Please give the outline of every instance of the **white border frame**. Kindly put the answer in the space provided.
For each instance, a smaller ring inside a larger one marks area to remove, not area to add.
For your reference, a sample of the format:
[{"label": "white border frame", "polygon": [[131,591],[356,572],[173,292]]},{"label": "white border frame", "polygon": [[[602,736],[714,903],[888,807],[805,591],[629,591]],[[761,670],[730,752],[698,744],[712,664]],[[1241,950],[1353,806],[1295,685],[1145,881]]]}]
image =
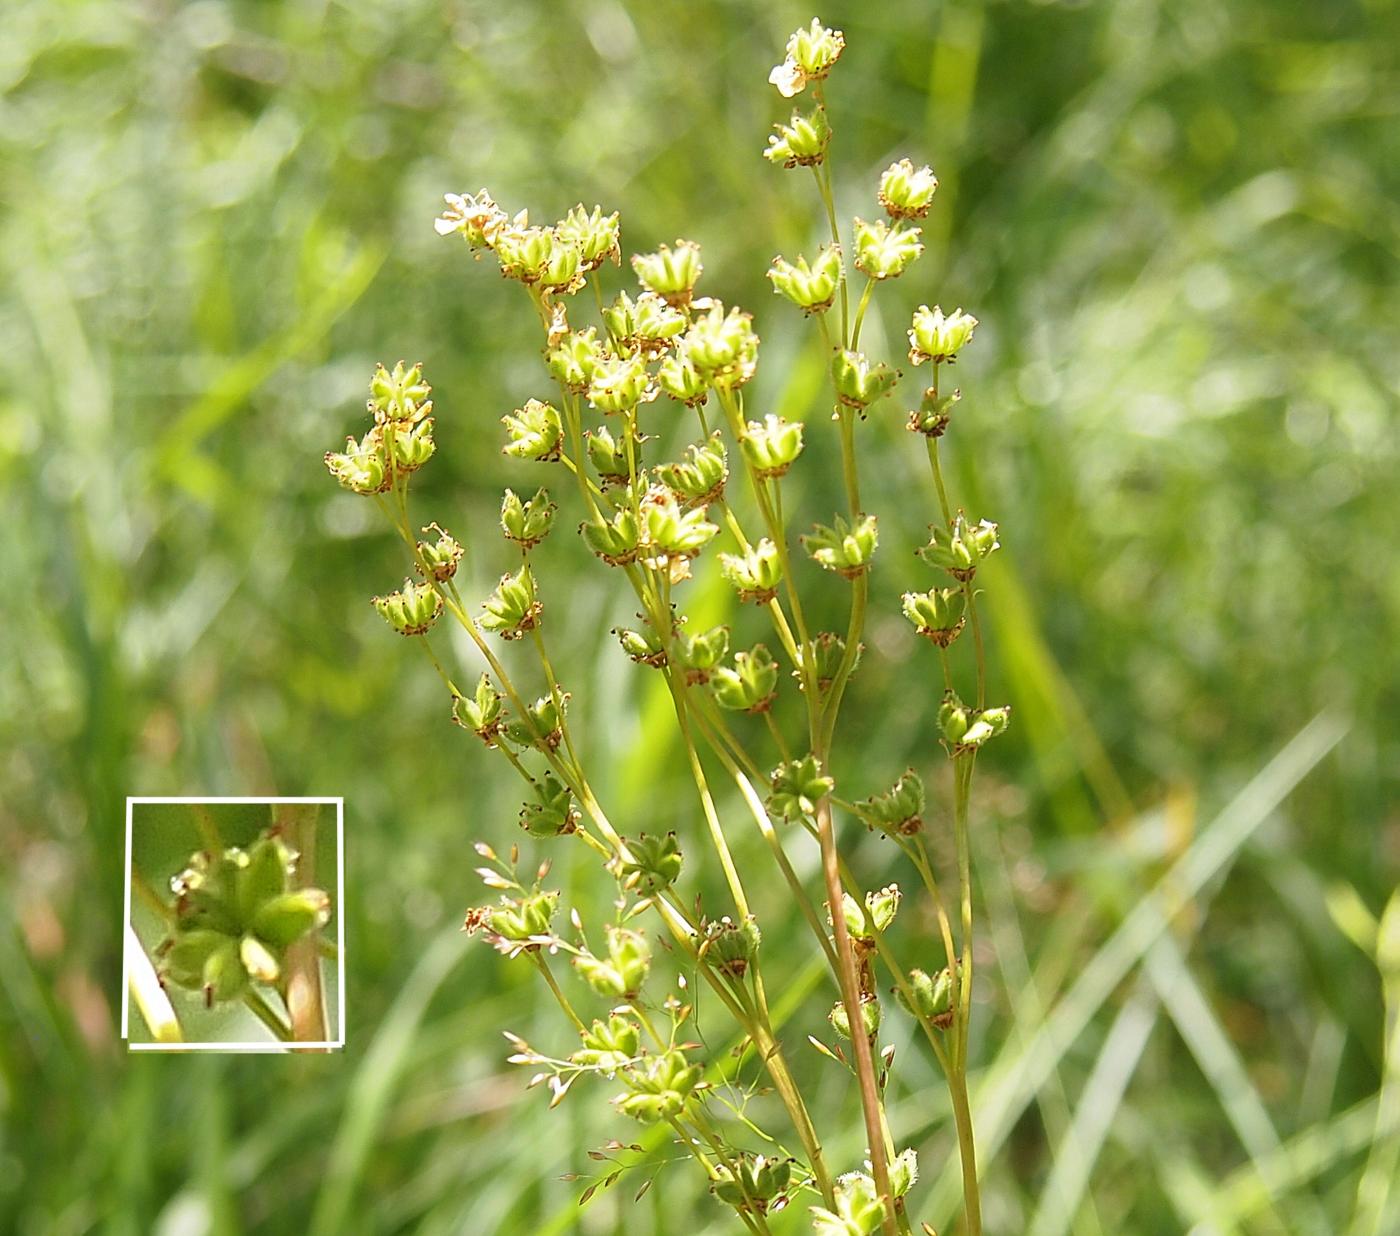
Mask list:
[{"label": "white border frame", "polygon": [[139,804],[200,804],[269,805],[279,803],[334,804],[336,809],[337,865],[337,897],[335,911],[337,931],[337,1036],[336,1040],[289,1044],[273,1041],[262,1043],[181,1042],[173,1043],[132,1043],[129,1038],[129,960],[127,948],[123,946],[121,1008],[121,1037],[130,1052],[182,1052],[199,1051],[290,1054],[306,1050],[341,1050],[345,1044],[345,1003],[346,999],[344,886],[345,857],[343,797],[236,796],[232,797],[172,796],[127,796],[126,803],[124,888],[123,909],[123,939],[131,920],[131,889],[133,806]]}]

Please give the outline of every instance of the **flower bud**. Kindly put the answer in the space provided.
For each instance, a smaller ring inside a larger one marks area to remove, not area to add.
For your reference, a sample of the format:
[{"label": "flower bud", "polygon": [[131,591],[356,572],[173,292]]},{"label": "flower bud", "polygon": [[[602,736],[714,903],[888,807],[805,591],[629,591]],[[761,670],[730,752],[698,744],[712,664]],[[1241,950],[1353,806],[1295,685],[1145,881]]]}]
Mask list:
[{"label": "flower bud", "polygon": [[642,520],[642,543],[646,551],[649,565],[660,566],[673,559],[690,559],[696,557],[719,531],[718,525],[706,522],[704,509],[683,510],[674,492],[663,486],[654,486],[648,491],[641,504]]},{"label": "flower bud", "polygon": [[501,419],[507,430],[508,441],[502,453],[517,459],[549,462],[559,459],[563,436],[562,424],[558,410],[550,404],[531,399],[523,407]]},{"label": "flower bud", "polygon": [[902,1006],[918,1018],[928,1021],[937,1028],[943,1029],[952,1023],[955,983],[946,967],[931,976],[921,969],[910,969],[907,978],[908,996],[902,989],[896,988],[896,996]]},{"label": "flower bud", "polygon": [[770,161],[791,169],[800,166],[817,166],[824,162],[831,137],[831,130],[824,108],[817,107],[805,115],[795,110],[787,124],[780,123],[773,125],[775,132],[769,137],[764,156]]},{"label": "flower bud", "polygon": [[[878,1033],[882,1018],[882,1009],[876,996],[866,994],[860,997],[860,1007],[863,1030],[867,1037],[873,1039]],[[851,1039],[850,1022],[846,1007],[843,1002],[837,1001],[829,1013],[828,1020],[841,1038]]]},{"label": "flower bud", "polygon": [[620,233],[619,212],[604,216],[600,206],[595,205],[591,213],[585,211],[581,203],[571,209],[562,220],[557,223],[554,230],[559,239],[574,246],[578,251],[581,271],[585,274],[600,267],[610,258],[616,265],[620,263],[619,237]]},{"label": "flower bud", "polygon": [[696,407],[705,403],[711,385],[691,361],[688,348],[683,344],[664,359],[659,366],[655,375],[657,384],[669,397],[690,407]]},{"label": "flower bud", "polygon": [[639,1054],[640,1038],[638,1025],[621,1014],[613,1013],[606,1023],[596,1019],[590,1028],[581,1033],[583,1047],[571,1055],[570,1060],[575,1063],[613,1073],[631,1064]]},{"label": "flower bud", "polygon": [[534,799],[523,804],[519,816],[521,827],[531,835],[540,838],[550,838],[576,832],[579,813],[573,808],[571,792],[552,772],[546,772],[533,785]]},{"label": "flower bud", "polygon": [[682,1051],[674,1048],[644,1060],[640,1067],[630,1072],[627,1078],[631,1091],[615,1100],[619,1110],[643,1123],[654,1123],[679,1116],[685,1109],[692,1096],[702,1083],[703,1067],[699,1064],[687,1064]]},{"label": "flower bud", "polygon": [[508,217],[483,188],[478,194],[470,195],[445,194],[447,209],[434,222],[437,233],[442,236],[460,234],[474,250],[491,246],[498,231],[508,223]]},{"label": "flower bud", "polygon": [[997,538],[997,524],[984,519],[975,525],[970,524],[963,512],[959,511],[948,532],[931,525],[931,541],[916,552],[926,561],[949,572],[955,578],[964,582],[971,580],[975,575],[979,565],[992,553],[1000,547]]},{"label": "flower bud", "polygon": [[837,397],[841,404],[862,412],[874,401],[890,393],[900,377],[899,372],[882,362],[871,364],[864,355],[846,350],[840,350],[832,357],[831,374]]},{"label": "flower bud", "polygon": [[766,275],[773,284],[775,293],[783,295],[809,315],[830,309],[843,276],[841,252],[838,246],[831,244],[819,249],[816,261],[810,267],[805,257],[799,256],[793,265],[780,256],[776,258]]},{"label": "flower bud", "polygon": [[695,286],[703,270],[699,245],[687,240],[677,240],[674,249],[662,244],[654,253],[632,255],[631,264],[639,280],[647,290],[661,297],[673,308],[683,309],[690,304]]},{"label": "flower bud", "polygon": [[619,860],[618,871],[624,888],[644,897],[655,896],[670,887],[679,876],[682,865],[682,856],[674,831],[659,837],[644,834],[627,842],[628,860]]},{"label": "flower bud", "polygon": [[979,320],[959,308],[946,317],[937,305],[931,311],[927,305],[921,305],[914,313],[911,328],[908,332],[911,363],[918,365],[929,359],[936,364],[955,361],[958,353],[972,338]]},{"label": "flower bud", "polygon": [[935,388],[929,387],[924,391],[919,408],[910,411],[907,427],[912,431],[920,433],[930,438],[941,437],[946,431],[950,421],[952,408],[962,398],[959,389],[941,397]]},{"label": "flower bud", "polygon": [[660,465],[656,470],[657,478],[674,492],[687,508],[702,508],[722,497],[728,474],[726,451],[720,434],[716,432],[703,443],[689,445],[684,461]]},{"label": "flower bud", "polygon": [[912,836],[923,828],[922,814],[925,799],[923,782],[911,768],[903,774],[891,789],[855,804],[857,812],[867,826],[893,836]]},{"label": "flower bud", "polygon": [[408,367],[400,360],[390,372],[381,364],[377,366],[370,384],[371,397],[368,406],[378,422],[397,421],[413,423],[422,419],[431,412],[432,405],[428,398],[432,388],[423,380],[421,363]]},{"label": "flower bud", "polygon": [[372,605],[398,633],[407,636],[423,634],[433,626],[443,606],[443,599],[431,583],[406,579],[402,589],[382,597],[372,598]]},{"label": "flower bud", "polygon": [[764,537],[741,554],[720,553],[719,560],[722,576],[737,592],[740,600],[765,605],[775,597],[782,578],[781,562],[775,543]]},{"label": "flower bud", "polygon": [[547,366],[552,376],[572,394],[580,395],[586,393],[598,366],[609,353],[598,340],[596,328],[591,326],[583,330],[569,332],[547,353]]},{"label": "flower bud", "polygon": [[636,517],[630,507],[625,505],[618,508],[610,520],[605,520],[600,516],[580,524],[580,532],[591,551],[609,565],[624,566],[634,561],[639,554],[641,534]]},{"label": "flower bud", "polygon": [[804,817],[815,817],[819,801],[832,791],[834,784],[833,778],[823,774],[821,765],[815,756],[809,753],[801,759],[781,763],[770,775],[770,793],[767,800],[768,809],[774,815],[786,821],[798,820]]},{"label": "flower bud", "polygon": [[317,888],[303,888],[280,895],[265,901],[251,920],[252,933],[265,943],[275,948],[284,948],[327,922],[330,916],[330,899],[326,892]]},{"label": "flower bud", "polygon": [[480,621],[481,628],[495,633],[505,640],[519,639],[538,624],[543,607],[537,599],[534,576],[526,563],[517,572],[503,576],[496,590],[483,604],[484,613]]},{"label": "flower bud", "polygon": [[369,495],[385,492],[391,487],[392,477],[387,466],[383,445],[383,435],[377,424],[358,442],[352,437],[347,437],[345,452],[327,452],[324,458],[327,468],[342,486],[358,494]]},{"label": "flower bud", "polygon": [[890,165],[881,176],[877,197],[880,204],[893,220],[921,218],[928,214],[939,181],[928,165],[916,169],[907,157]]},{"label": "flower bud", "polygon": [[500,525],[505,536],[525,550],[531,549],[542,541],[553,526],[557,507],[551,502],[547,491],[541,487],[532,498],[524,502],[510,489],[505,490],[500,517]]},{"label": "flower bud", "polygon": [[483,672],[472,697],[456,696],[453,703],[453,721],[472,731],[489,745],[493,745],[495,739],[502,729],[504,716],[501,694],[496,690],[488,675]]},{"label": "flower bud", "polygon": [[657,391],[652,384],[645,357],[639,353],[628,357],[604,356],[593,371],[587,393],[590,405],[606,414],[625,413],[656,397]]},{"label": "flower bud", "polygon": [[716,701],[723,707],[752,714],[760,714],[768,710],[776,696],[779,669],[765,645],[757,644],[748,652],[735,652],[733,668],[719,666],[711,672],[711,687]]},{"label": "flower bud", "polygon": [[606,960],[584,952],[575,957],[573,963],[587,982],[599,995],[610,998],[635,998],[647,976],[650,964],[650,948],[644,935],[626,928],[611,926],[607,929],[608,953]]},{"label": "flower bud", "polygon": [[648,356],[661,355],[687,328],[686,316],[668,304],[666,300],[654,292],[642,292],[635,302],[624,290],[612,306],[603,310],[603,317],[610,334],[619,343],[638,350]]},{"label": "flower bud", "polygon": [[942,649],[948,647],[962,630],[965,620],[966,597],[961,589],[944,589],[934,588],[925,593],[904,593],[902,597],[903,614],[916,628],[919,634],[929,639]]},{"label": "flower bud", "polygon": [[747,916],[737,924],[726,916],[717,921],[710,921],[705,924],[705,940],[702,946],[702,955],[715,968],[735,981],[743,981],[750,966],[756,958],[761,941],[761,933],[754,917]]},{"label": "flower bud", "polygon": [[759,480],[774,479],[784,476],[801,453],[803,446],[803,422],[790,422],[773,414],[767,414],[762,422],[749,421],[739,444]]},{"label": "flower bud", "polygon": [[442,583],[454,576],[464,551],[460,543],[435,522],[421,529],[423,533],[436,532],[437,538],[435,542],[417,541],[417,549],[423,564],[417,569],[426,568],[430,578]]},{"label": "flower bud", "polygon": [[679,636],[679,654],[687,685],[703,685],[709,682],[713,673],[722,663],[729,650],[730,634],[728,627],[718,626],[689,637],[683,633]]},{"label": "flower bud", "polygon": [[601,485],[606,488],[627,483],[630,479],[632,467],[639,462],[639,440],[633,439],[633,459],[629,462],[626,438],[615,439],[606,426],[587,431],[585,436],[587,452],[590,461],[598,474]]},{"label": "flower bud", "polygon": [[684,338],[685,355],[700,377],[710,384],[729,390],[737,389],[751,379],[756,371],[759,340],[752,327],[752,316],[733,307],[726,313],[720,302],[714,302],[706,312],[696,317]]},{"label": "flower bud", "polygon": [[875,515],[863,515],[850,522],[837,514],[833,526],[815,525],[812,532],[801,537],[801,542],[811,558],[824,568],[835,572],[848,579],[854,579],[868,570],[878,543],[877,521]]},{"label": "flower bud", "polygon": [[922,253],[923,245],[919,243],[920,229],[895,223],[890,225],[883,220],[866,221],[856,217],[853,221],[855,261],[856,267],[872,279],[883,280],[901,275]]},{"label": "flower bud", "polygon": [[567,694],[559,701],[551,694],[539,698],[531,705],[527,705],[525,715],[507,724],[505,730],[506,736],[519,746],[537,747],[542,750],[556,751],[563,737],[563,709],[562,702],[568,699]]},{"label": "flower bud", "polygon": [[654,668],[663,668],[667,663],[667,652],[661,641],[653,632],[624,628],[614,628],[613,633],[618,639],[625,654],[635,662]]}]

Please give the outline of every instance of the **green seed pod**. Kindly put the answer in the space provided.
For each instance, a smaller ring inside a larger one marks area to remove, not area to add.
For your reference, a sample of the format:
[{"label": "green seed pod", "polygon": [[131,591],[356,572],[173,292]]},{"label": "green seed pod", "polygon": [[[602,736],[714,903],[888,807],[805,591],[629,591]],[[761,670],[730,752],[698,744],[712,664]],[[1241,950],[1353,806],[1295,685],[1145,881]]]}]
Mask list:
[{"label": "green seed pod", "polygon": [[229,938],[211,951],[205,962],[202,974],[202,985],[206,1007],[237,998],[247,986],[248,978],[239,954],[239,941]]},{"label": "green seed pod", "polygon": [[596,205],[591,212],[586,212],[580,202],[555,227],[556,236],[578,248],[582,271],[587,273],[602,266],[606,261],[611,260],[616,264],[620,263],[619,235],[620,231],[619,213],[615,211],[609,215],[603,215],[601,207]]},{"label": "green seed pod", "polygon": [[228,943],[230,936],[205,928],[178,932],[161,945],[160,972],[162,979],[174,982],[179,986],[192,990],[202,987],[204,968],[209,958],[215,951]]},{"label": "green seed pod", "polygon": [[934,588],[924,593],[907,592],[902,595],[902,607],[904,615],[915,627],[918,633],[942,648],[948,647],[962,630],[965,622],[966,596],[961,588],[943,589]]},{"label": "green seed pod", "polygon": [[756,476],[762,479],[775,479],[785,475],[801,453],[803,446],[803,422],[791,422],[769,413],[762,422],[748,421],[740,445]]},{"label": "green seed pod", "polygon": [[500,526],[505,536],[523,549],[528,550],[539,544],[548,534],[553,525],[557,508],[549,499],[548,491],[541,487],[533,497],[523,502],[511,489],[505,489],[500,516]]},{"label": "green seed pod", "polygon": [[390,444],[394,470],[401,473],[412,473],[422,466],[435,454],[436,446],[432,435],[434,423],[433,419],[429,417],[410,424],[402,422],[391,422],[385,426],[384,432]]},{"label": "green seed pod", "polygon": [[907,1194],[918,1179],[917,1152],[911,1147],[899,1153],[889,1164],[889,1176],[891,1191],[895,1197],[901,1197]]},{"label": "green seed pod", "polygon": [[834,789],[834,780],[823,773],[820,762],[810,753],[801,759],[780,764],[770,775],[770,793],[766,805],[774,815],[788,821],[815,817],[818,802]]},{"label": "green seed pod", "polygon": [[599,517],[580,524],[580,532],[589,549],[607,564],[613,566],[624,566],[636,560],[640,550],[641,532],[635,515],[629,506],[623,505],[614,514],[609,521]]},{"label": "green seed pod", "polygon": [[891,836],[911,836],[919,832],[923,826],[921,815],[924,805],[924,789],[922,781],[913,770],[908,769],[890,790],[855,804],[860,817],[870,828],[879,830]]},{"label": "green seed pod", "polygon": [[354,437],[347,437],[345,452],[327,452],[324,458],[327,468],[342,486],[358,494],[371,495],[387,491],[392,483],[383,446],[383,436],[379,426],[374,426],[358,443]]},{"label": "green seed pod", "polygon": [[665,352],[671,343],[683,333],[687,325],[686,316],[668,304],[666,300],[654,292],[643,291],[635,302],[624,290],[610,307],[603,309],[603,317],[610,335],[620,345],[652,357]]},{"label": "green seed pod", "polygon": [[524,803],[519,816],[520,825],[525,831],[538,838],[551,838],[576,832],[579,814],[573,807],[571,791],[551,772],[546,772],[534,785],[535,800]]},{"label": "green seed pod", "polygon": [[656,470],[657,478],[673,491],[687,508],[704,507],[722,497],[728,473],[726,452],[720,434],[717,432],[703,443],[689,445],[684,461],[660,465]]},{"label": "green seed pod", "polygon": [[919,241],[920,229],[896,223],[890,224],[882,220],[866,221],[857,217],[853,222],[855,265],[861,272],[878,281],[900,276],[921,254],[924,247]]},{"label": "green seed pod", "polygon": [[517,745],[528,746],[551,752],[557,750],[563,738],[564,705],[569,696],[563,695],[558,702],[552,694],[538,698],[533,704],[527,706],[525,716],[507,723],[505,727],[506,736]]},{"label": "green seed pod", "polygon": [[815,167],[824,162],[831,137],[831,129],[824,108],[816,107],[806,114],[795,110],[788,122],[775,124],[763,154],[769,161],[787,168],[803,166]]},{"label": "green seed pod", "polygon": [[306,888],[283,894],[264,903],[254,917],[251,925],[253,934],[271,947],[284,948],[327,922],[330,915],[330,898],[324,890],[313,888]]},{"label": "green seed pod", "polygon": [[897,914],[901,900],[901,892],[897,884],[892,883],[880,889],[866,893],[865,902],[869,918],[876,930],[883,932],[889,929]]},{"label": "green seed pod", "polygon": [[524,564],[517,572],[503,576],[496,590],[483,604],[484,614],[479,621],[482,628],[495,633],[505,640],[518,640],[538,624],[544,606],[537,600],[534,576],[528,564]]},{"label": "green seed pod", "polygon": [[661,244],[654,253],[634,255],[631,259],[632,266],[639,280],[647,290],[659,296],[672,308],[683,309],[690,304],[694,289],[703,270],[699,246],[692,241],[678,240],[673,248]]},{"label": "green seed pod", "polygon": [[555,247],[555,235],[551,228],[535,226],[519,226],[513,221],[499,229],[494,239],[494,248],[503,277],[515,280],[527,285],[540,284],[550,267]]},{"label": "green seed pod", "polygon": [[257,839],[249,849],[247,863],[238,869],[235,879],[236,900],[238,917],[242,923],[250,923],[263,903],[287,891],[288,876],[295,858],[280,837],[264,834]]},{"label": "green seed pod", "polygon": [[435,522],[421,529],[424,534],[435,532],[438,538],[434,541],[418,541],[417,548],[430,577],[442,583],[455,576],[463,551],[462,545]]},{"label": "green seed pod", "polygon": [[[874,1038],[878,1033],[882,1019],[881,1008],[878,1000],[872,995],[862,995],[860,1005],[862,1026],[867,1037]],[[827,1017],[835,1030],[842,1038],[850,1039],[850,1021],[844,1003],[837,1001]]]},{"label": "green seed pod", "polygon": [[920,433],[929,438],[940,438],[946,431],[950,422],[953,406],[962,398],[959,390],[940,396],[935,388],[931,387],[924,391],[919,408],[910,411],[907,427],[910,431]]},{"label": "green seed pod", "polygon": [[681,661],[687,685],[703,685],[709,682],[714,671],[720,666],[728,652],[730,641],[730,633],[727,627],[719,626],[693,635],[680,634],[679,640]]},{"label": "green seed pod", "polygon": [[483,672],[472,697],[456,696],[453,702],[453,721],[472,731],[490,745],[502,730],[504,714],[501,694],[496,690],[488,675]]},{"label": "green seed pod", "polygon": [[591,376],[587,394],[591,406],[606,414],[619,414],[629,412],[640,404],[655,399],[657,392],[651,383],[651,377],[644,354],[638,353],[629,357],[606,355],[599,360]]},{"label": "green seed pod", "polygon": [[979,319],[958,309],[946,316],[938,305],[932,309],[922,304],[914,313],[911,327],[908,332],[910,361],[917,366],[928,359],[935,364],[954,362],[959,352],[972,338]]},{"label": "green seed pod", "polygon": [[250,978],[254,981],[266,984],[274,984],[281,975],[281,965],[277,958],[262,942],[252,935],[245,935],[240,942],[240,957],[242,965]]},{"label": "green seed pod", "polygon": [[702,948],[705,959],[718,970],[736,981],[742,981],[757,956],[762,935],[753,916],[747,916],[737,924],[726,916],[717,921],[705,923],[705,940]]},{"label": "green seed pod", "polygon": [[572,1062],[613,1072],[630,1065],[639,1053],[640,1038],[638,1025],[621,1014],[613,1013],[606,1023],[595,1019],[590,1029],[581,1032],[583,1047],[570,1056]]},{"label": "green seed pod", "polygon": [[606,426],[587,431],[586,442],[588,456],[604,487],[626,484],[630,479],[633,465],[640,465],[640,441],[633,441],[633,459],[629,462],[626,439],[615,439]]},{"label": "green seed pod", "polygon": [[792,1160],[739,1152],[730,1155],[728,1163],[716,1163],[716,1175],[711,1187],[716,1197],[735,1208],[761,1214],[766,1214],[790,1183]]},{"label": "green seed pod", "polygon": [[693,559],[719,531],[718,525],[706,521],[704,509],[683,510],[673,491],[663,486],[652,486],[642,501],[642,542],[649,565],[658,566],[675,559]]},{"label": "green seed pod", "polygon": [[625,888],[643,897],[655,896],[669,888],[679,876],[682,865],[682,855],[674,831],[659,837],[644,834],[627,842],[630,860],[619,860],[618,873]]},{"label": "green seed pod", "polygon": [[749,381],[756,371],[759,340],[753,329],[751,316],[734,307],[726,313],[722,304],[715,300],[706,312],[696,317],[684,338],[685,355],[689,362],[707,383],[726,390],[737,389]]},{"label": "green seed pod", "polygon": [[502,424],[506,427],[508,440],[503,453],[517,459],[549,462],[559,460],[563,437],[562,423],[558,410],[550,404],[531,399],[521,408],[502,418]]},{"label": "green seed pod", "polygon": [[870,1236],[879,1231],[884,1219],[884,1206],[871,1176],[864,1172],[851,1172],[839,1177],[835,1189],[835,1212],[819,1207],[812,1207],[815,1236]]},{"label": "green seed pod", "polygon": [[845,406],[862,412],[878,399],[890,393],[900,377],[899,372],[883,362],[872,364],[863,354],[841,349],[834,355],[831,366],[831,375],[838,400]]},{"label": "green seed pod", "polygon": [[945,741],[955,746],[961,743],[971,723],[968,710],[956,693],[950,689],[945,694],[938,713],[939,729]]},{"label": "green seed pod", "polygon": [[943,1030],[951,1023],[954,1015],[953,1002],[955,994],[955,983],[947,967],[931,976],[921,969],[912,969],[907,976],[908,997],[902,989],[896,988],[896,995],[901,1005],[916,1016]]},{"label": "green seed pod", "polygon": [[405,636],[423,635],[435,624],[443,606],[443,599],[432,583],[406,579],[402,589],[382,597],[372,598],[372,605],[395,631]]},{"label": "green seed pod", "polygon": [[939,181],[929,166],[916,169],[909,159],[905,158],[892,164],[882,173],[876,198],[892,220],[922,218],[928,214]]},{"label": "green seed pod", "polygon": [[710,685],[717,703],[726,708],[756,715],[768,711],[777,695],[778,668],[766,646],[758,643],[749,652],[735,652],[733,668],[719,666],[712,671]]},{"label": "green seed pod", "polygon": [[612,926],[608,928],[608,954],[605,960],[588,953],[579,954],[572,962],[592,988],[600,995],[610,998],[632,998],[637,995],[649,972],[650,960],[650,948],[644,936],[629,929]]},{"label": "green seed pod", "polygon": [[473,911],[464,927],[470,931],[481,926],[502,941],[517,944],[537,944],[550,938],[552,917],[557,907],[558,892],[550,890],[532,893],[521,899],[503,898],[500,905]]},{"label": "green seed pod", "polygon": [[806,257],[799,256],[794,265],[781,257],[775,258],[767,276],[774,286],[775,293],[782,295],[804,310],[807,315],[823,312],[830,308],[843,277],[843,267],[840,248],[833,244],[820,248],[816,261],[809,266]]},{"label": "green seed pod", "polygon": [[854,579],[868,570],[878,544],[877,518],[873,515],[864,515],[850,522],[837,514],[833,526],[815,525],[812,532],[801,537],[802,544],[811,558],[825,569],[833,571],[847,579]]},{"label": "green seed pod", "polygon": [[984,519],[974,525],[959,510],[949,530],[931,526],[931,541],[916,552],[927,562],[948,571],[955,578],[964,582],[971,580],[982,562],[1000,547],[997,537],[997,525]]},{"label": "green seed pod", "polygon": [[681,346],[676,349],[661,362],[656,373],[657,384],[669,397],[690,407],[698,407],[706,402],[711,384],[692,362],[683,340]]},{"label": "green seed pod", "polygon": [[688,1064],[680,1049],[671,1049],[657,1055],[646,1058],[638,1068],[629,1072],[626,1077],[632,1092],[615,1100],[620,1110],[644,1123],[652,1123],[679,1115],[702,1082],[704,1068],[699,1064]]},{"label": "green seed pod", "polygon": [[667,653],[660,640],[650,630],[644,631],[625,628],[614,628],[612,632],[618,639],[625,654],[636,663],[655,668],[663,668],[667,662]]},{"label": "green seed pod", "polygon": [[741,601],[765,605],[775,597],[782,578],[781,558],[773,541],[764,537],[741,554],[720,553],[719,560],[722,576],[736,591]]},{"label": "green seed pod", "polygon": [[382,364],[377,366],[370,384],[369,410],[375,415],[377,421],[418,422],[430,413],[432,405],[428,398],[432,388],[423,379],[421,363],[407,367],[403,361],[398,361],[390,373]]}]

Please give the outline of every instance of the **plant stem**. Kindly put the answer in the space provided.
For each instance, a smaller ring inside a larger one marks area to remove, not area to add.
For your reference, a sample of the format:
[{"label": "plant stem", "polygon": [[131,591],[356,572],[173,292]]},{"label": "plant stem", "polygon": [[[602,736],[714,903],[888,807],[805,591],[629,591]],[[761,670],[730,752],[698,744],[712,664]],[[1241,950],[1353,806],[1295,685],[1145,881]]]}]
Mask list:
[{"label": "plant stem", "polygon": [[243,998],[245,1005],[280,1041],[290,1043],[295,1041],[295,1036],[292,1030],[263,998],[250,988],[244,991]]},{"label": "plant stem", "polygon": [[[299,1042],[326,1042],[329,1038],[318,945],[319,927],[294,943],[287,950],[286,985],[284,995],[291,1023],[292,1037]],[[272,809],[273,823],[282,833],[299,856],[296,865],[296,883],[299,888],[315,887],[316,872],[317,819],[321,805],[314,803],[274,803]]]}]

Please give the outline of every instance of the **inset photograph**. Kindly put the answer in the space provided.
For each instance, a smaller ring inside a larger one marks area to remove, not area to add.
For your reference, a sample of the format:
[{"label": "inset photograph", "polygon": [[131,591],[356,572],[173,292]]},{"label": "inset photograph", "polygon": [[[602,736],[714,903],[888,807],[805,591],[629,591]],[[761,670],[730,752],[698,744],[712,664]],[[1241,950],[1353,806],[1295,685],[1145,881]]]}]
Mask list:
[{"label": "inset photograph", "polygon": [[166,798],[131,797],[127,799],[124,973],[121,1034],[132,1051],[215,1051],[238,1052],[330,1051],[344,1044],[343,809],[342,799]]}]

